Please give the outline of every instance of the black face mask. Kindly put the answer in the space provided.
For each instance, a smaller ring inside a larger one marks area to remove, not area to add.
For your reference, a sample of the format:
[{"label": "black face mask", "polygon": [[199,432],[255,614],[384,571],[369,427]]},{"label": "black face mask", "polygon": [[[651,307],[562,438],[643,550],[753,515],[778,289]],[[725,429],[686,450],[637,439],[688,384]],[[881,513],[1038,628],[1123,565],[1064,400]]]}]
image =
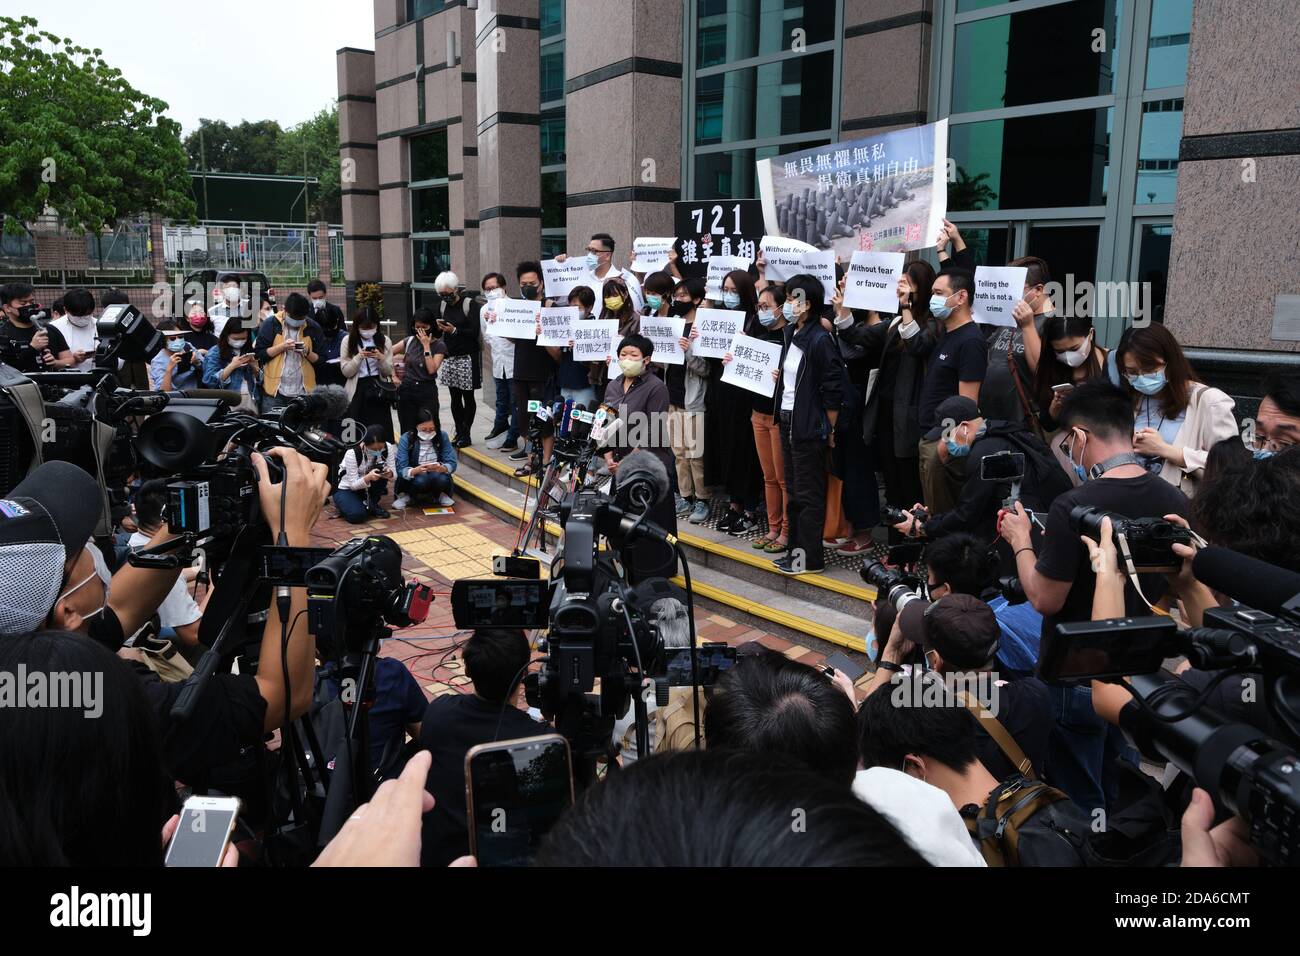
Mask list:
[{"label": "black face mask", "polygon": [[454,302],[457,296],[453,293],[440,293],[440,299],[445,303],[449,304]]},{"label": "black face mask", "polygon": [[539,289],[538,285],[527,284],[529,285],[521,285],[520,290],[524,299],[529,300],[534,300],[538,297]]},{"label": "black face mask", "polygon": [[694,301],[687,301],[673,300],[670,309],[671,314],[676,317],[684,317],[689,314],[696,307]]}]

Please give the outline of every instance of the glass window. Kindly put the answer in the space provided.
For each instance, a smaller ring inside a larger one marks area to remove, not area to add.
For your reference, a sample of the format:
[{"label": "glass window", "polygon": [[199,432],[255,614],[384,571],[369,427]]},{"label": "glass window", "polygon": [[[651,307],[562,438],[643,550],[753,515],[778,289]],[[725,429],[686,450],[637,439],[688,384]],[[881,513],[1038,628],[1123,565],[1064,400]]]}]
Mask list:
[{"label": "glass window", "polygon": [[541,174],[542,228],[565,228],[567,199],[566,190],[566,175],[564,170]]},{"label": "glass window", "polygon": [[567,252],[567,237],[564,235],[548,235],[544,234],[541,241],[542,257],[548,259]]},{"label": "glass window", "polygon": [[440,129],[410,138],[410,178],[413,183],[448,178],[448,159],[447,130]]},{"label": "glass window", "polygon": [[411,190],[412,233],[422,233],[445,232],[449,230],[449,190],[445,185]]},{"label": "glass window", "polygon": [[564,43],[560,43],[548,44],[542,53],[540,59],[540,102],[544,103],[564,99]]},{"label": "glass window", "polygon": [[704,145],[756,138],[768,138],[828,129],[832,122],[832,102],[828,93],[834,85],[834,53],[829,52],[789,59],[759,67],[750,67],[700,78],[696,82],[696,145]]},{"label": "glass window", "polygon": [[[957,25],[955,32],[952,97],[952,113],[958,113],[1108,94],[1112,92],[1116,42],[1118,27],[1114,0],[1076,0],[1072,2]],[[1097,29],[1105,30],[1104,36],[1093,36]]]},{"label": "glass window", "polygon": [[1096,282],[1096,277],[1100,224],[1061,226],[1031,223],[1026,246],[1030,254],[1044,259],[1048,264],[1054,281],[1068,287],[1067,276],[1073,276],[1075,286],[1082,282]]},{"label": "glass window", "polygon": [[414,281],[432,283],[441,272],[450,271],[450,239],[421,239],[412,241]]},{"label": "glass window", "polygon": [[542,40],[561,34],[564,29],[564,0],[540,0],[540,36]]},{"label": "glass window", "polygon": [[979,264],[991,266],[1004,266],[1011,257],[1014,234],[1010,227],[982,227],[960,224],[959,229],[962,237],[966,244],[974,253],[976,260]]},{"label": "glass window", "polygon": [[755,194],[754,171],[754,149],[744,149],[731,151],[696,155],[695,164],[695,197],[700,200],[713,199],[752,198]]},{"label": "glass window", "polygon": [[948,206],[951,211],[1104,205],[1108,187],[1110,132],[1114,109],[1104,108],[951,126],[949,151],[956,164],[956,181],[948,185]]},{"label": "glass window", "polygon": [[444,0],[406,0],[406,21],[410,21],[427,16],[442,8]]},{"label": "glass window", "polygon": [[1188,49],[1190,36],[1193,0],[1153,0],[1147,53],[1146,88],[1151,89],[1182,85],[1186,83]]},{"label": "glass window", "polygon": [[1183,99],[1178,98],[1144,103],[1140,134],[1138,168],[1135,196],[1136,204],[1174,203],[1183,113]]},{"label": "glass window", "polygon": [[1008,0],[957,0],[957,13],[964,13],[982,9],[992,6],[1000,5]]},{"label": "glass window", "polygon": [[1167,277],[1173,228],[1171,224],[1144,223],[1140,229],[1137,271],[1137,282],[1150,285],[1149,294],[1144,290],[1143,294],[1150,296],[1151,317],[1158,322],[1163,322],[1167,288]]},{"label": "glass window", "polygon": [[796,41],[809,45],[831,40],[834,35],[837,4],[823,0],[700,0],[697,6],[697,67],[704,67],[790,50]]},{"label": "glass window", "polygon": [[540,126],[541,156],[541,166],[564,164],[566,160],[566,118],[564,110],[543,113]]}]

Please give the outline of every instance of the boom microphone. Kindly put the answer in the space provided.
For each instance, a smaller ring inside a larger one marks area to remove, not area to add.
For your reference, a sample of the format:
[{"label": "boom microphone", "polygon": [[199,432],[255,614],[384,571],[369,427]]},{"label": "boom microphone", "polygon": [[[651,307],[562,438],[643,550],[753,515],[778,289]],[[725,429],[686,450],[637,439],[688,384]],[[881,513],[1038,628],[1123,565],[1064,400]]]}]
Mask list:
[{"label": "boom microphone", "polygon": [[1193,573],[1197,579],[1212,589],[1223,593],[1251,608],[1300,622],[1300,575],[1287,570],[1222,547],[1208,547],[1198,551],[1193,560]]},{"label": "boom microphone", "polygon": [[657,456],[645,450],[637,449],[629,454],[619,462],[616,477],[615,501],[624,509],[636,513],[645,513],[664,500],[671,486],[665,465]]},{"label": "boom microphone", "polygon": [[290,427],[296,427],[306,424],[316,424],[343,418],[350,404],[350,400],[344,387],[336,385],[324,385],[316,388],[313,392],[296,397],[282,410],[281,421]]}]

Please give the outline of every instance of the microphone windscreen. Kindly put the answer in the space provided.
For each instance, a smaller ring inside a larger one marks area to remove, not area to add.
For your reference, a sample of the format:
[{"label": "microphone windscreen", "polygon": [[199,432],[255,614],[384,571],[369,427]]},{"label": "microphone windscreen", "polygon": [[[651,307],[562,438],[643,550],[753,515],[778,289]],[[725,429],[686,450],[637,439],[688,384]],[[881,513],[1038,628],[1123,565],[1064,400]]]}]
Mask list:
[{"label": "microphone windscreen", "polygon": [[1300,594],[1300,574],[1221,547],[1208,547],[1198,551],[1193,560],[1193,573],[1198,580],[1212,589],[1225,594],[1251,608],[1277,615],[1286,603]]},{"label": "microphone windscreen", "polygon": [[638,486],[648,490],[648,509],[664,500],[670,489],[670,484],[666,467],[658,457],[650,452],[639,449],[627,455],[619,464],[616,474],[616,495],[625,508],[630,504],[633,489]]},{"label": "microphone windscreen", "polygon": [[344,418],[351,403],[346,390],[343,386],[335,385],[324,385],[316,388],[311,394],[313,401],[307,419],[313,422],[324,422]]}]

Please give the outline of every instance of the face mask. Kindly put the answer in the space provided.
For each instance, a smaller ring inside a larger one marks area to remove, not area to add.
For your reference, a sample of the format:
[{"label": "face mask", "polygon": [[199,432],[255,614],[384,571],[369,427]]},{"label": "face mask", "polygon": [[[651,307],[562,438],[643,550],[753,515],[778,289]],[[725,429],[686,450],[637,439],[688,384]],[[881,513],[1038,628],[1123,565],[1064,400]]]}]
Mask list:
[{"label": "face mask", "polygon": [[69,315],[68,318],[70,324],[78,328],[86,328],[93,324],[94,320],[93,316],[73,316]]},{"label": "face mask", "polygon": [[[80,582],[62,593],[56,601],[55,605],[64,600],[83,587],[92,580],[98,578],[102,581],[102,576],[97,566],[94,571]],[[103,613],[104,609],[107,604],[107,590],[105,590],[105,604],[100,606],[99,608],[82,616],[84,621],[88,621],[93,618]]]},{"label": "face mask", "polygon": [[740,304],[740,297],[738,293],[724,291],[723,296],[723,302],[727,309],[734,309]]},{"label": "face mask", "polygon": [[593,271],[599,266],[599,259],[597,255],[589,252],[586,256],[586,265],[588,270]]},{"label": "face mask", "polygon": [[[1068,453],[1071,464],[1077,477],[1082,481],[1088,481],[1088,476],[1087,470],[1083,465],[1075,463],[1073,457],[1074,444],[1073,439],[1068,447]],[[1084,448],[1086,448],[1086,435]]]},{"label": "face mask", "polygon": [[1089,336],[1079,348],[1056,353],[1057,359],[1071,368],[1078,368],[1086,361],[1090,353],[1091,347],[1091,338]]},{"label": "face mask", "polygon": [[292,329],[298,329],[303,327],[306,323],[306,319],[300,319],[288,317],[284,320],[287,326]]},{"label": "face mask", "polygon": [[656,295],[647,295],[646,300],[647,304],[652,312],[656,312],[662,307],[663,301],[662,296]]},{"label": "face mask", "polygon": [[1275,452],[1270,450],[1257,448],[1252,450],[1252,456],[1255,461],[1262,461],[1270,458],[1274,456]]},{"label": "face mask", "polygon": [[953,309],[946,305],[947,299],[937,294],[933,294],[930,300],[930,311],[933,316],[939,319],[945,319],[952,314]]},{"label": "face mask", "polygon": [[1159,393],[1166,385],[1165,369],[1156,372],[1134,376],[1126,376],[1131,386],[1140,393],[1147,396],[1153,396]]},{"label": "face mask", "polygon": [[227,341],[230,347],[236,350],[244,348],[247,343],[247,339],[239,339],[237,340],[232,338]]},{"label": "face mask", "polygon": [[445,303],[449,304],[455,301],[456,297],[454,293],[446,292],[448,293],[440,293],[440,299]]},{"label": "face mask", "polygon": [[787,300],[783,305],[782,313],[784,317],[787,321],[791,321],[795,319],[795,315],[794,304],[792,300]]},{"label": "face mask", "polygon": [[371,449],[367,449],[367,455],[372,458],[379,458],[384,450],[382,449],[373,450]]},{"label": "face mask", "polygon": [[643,360],[631,359],[619,359],[619,365],[625,377],[630,378],[635,378],[641,375],[644,369],[644,364]]},{"label": "face mask", "polygon": [[224,293],[225,298],[227,302],[233,305],[239,302],[241,298],[240,291],[238,288],[227,288]]},{"label": "face mask", "polygon": [[173,339],[168,341],[168,349],[173,352],[180,352],[184,350],[185,346],[185,342],[180,339]]},{"label": "face mask", "polygon": [[772,310],[761,310],[758,315],[760,323],[764,328],[771,329],[777,324],[778,316],[776,312]]},{"label": "face mask", "polygon": [[431,431],[419,430],[417,433],[420,440],[423,441],[429,442],[433,441],[436,436],[436,432]]},{"label": "face mask", "polygon": [[490,289],[486,294],[486,299],[490,301],[495,301],[505,297],[505,290],[498,288]]},{"label": "face mask", "polygon": [[690,314],[695,307],[693,301],[674,300],[670,309],[671,314],[677,317],[684,317]]},{"label": "face mask", "polygon": [[189,317],[189,325],[195,330],[202,330],[206,324],[206,318],[200,316],[195,317]]},{"label": "face mask", "polygon": [[970,447],[959,443],[950,437],[945,440],[945,442],[949,456],[953,458],[960,458],[968,456],[970,452]]},{"label": "face mask", "polygon": [[317,299],[312,301],[312,306],[314,310],[318,312],[324,310],[327,301],[323,299]]},{"label": "face mask", "polygon": [[625,300],[620,296],[612,296],[604,299],[605,308],[613,313],[621,310]]},{"label": "face mask", "polygon": [[539,289],[537,285],[530,284],[521,286],[521,293],[524,299],[529,300],[535,300],[538,295]]},{"label": "face mask", "polygon": [[364,329],[364,328],[359,331],[363,340],[372,341],[374,340],[376,330],[374,328]]}]

